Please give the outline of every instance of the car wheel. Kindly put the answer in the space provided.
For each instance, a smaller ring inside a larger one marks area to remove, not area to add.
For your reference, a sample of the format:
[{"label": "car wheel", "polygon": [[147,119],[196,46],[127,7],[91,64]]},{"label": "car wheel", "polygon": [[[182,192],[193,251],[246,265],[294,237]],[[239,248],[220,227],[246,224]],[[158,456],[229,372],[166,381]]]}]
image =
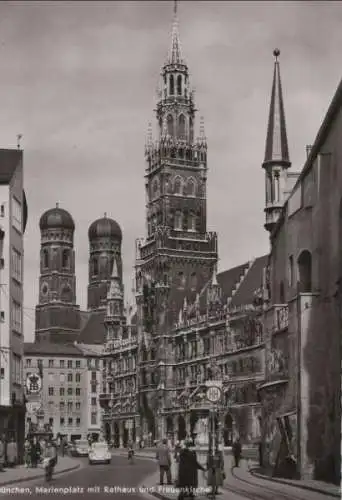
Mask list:
[{"label": "car wheel", "polygon": [[107,463],[109,466],[111,464],[111,460],[108,460]]}]

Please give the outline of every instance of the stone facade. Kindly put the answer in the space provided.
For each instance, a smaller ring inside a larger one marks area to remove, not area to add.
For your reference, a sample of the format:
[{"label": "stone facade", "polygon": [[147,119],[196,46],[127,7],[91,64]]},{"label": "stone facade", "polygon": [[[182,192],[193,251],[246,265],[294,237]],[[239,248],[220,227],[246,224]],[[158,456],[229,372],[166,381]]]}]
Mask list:
[{"label": "stone facade", "polygon": [[296,472],[302,477],[307,477],[340,483],[340,386],[341,305],[342,251],[342,85],[341,81],[314,143],[310,150],[306,163],[291,193],[271,234],[271,251],[269,265],[269,305],[264,312],[267,361],[266,382],[260,391],[264,406],[263,430],[265,441],[265,459],[280,469],[287,455],[292,454],[296,467]]}]

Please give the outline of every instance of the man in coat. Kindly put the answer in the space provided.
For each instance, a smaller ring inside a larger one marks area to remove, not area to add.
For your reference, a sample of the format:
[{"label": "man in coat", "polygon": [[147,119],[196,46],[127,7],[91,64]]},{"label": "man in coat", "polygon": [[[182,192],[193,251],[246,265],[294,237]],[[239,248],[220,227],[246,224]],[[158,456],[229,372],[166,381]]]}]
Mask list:
[{"label": "man in coat", "polygon": [[197,459],[196,452],[190,449],[191,444],[189,440],[184,443],[185,448],[180,451],[179,460],[179,464],[178,481],[177,485],[180,490],[178,500],[182,500],[186,497],[194,497],[194,491],[198,486],[198,469],[205,470],[202,465],[198,463]]},{"label": "man in coat", "polygon": [[158,462],[160,470],[160,485],[163,485],[164,476],[166,473],[167,481],[168,485],[172,484],[171,471],[171,456],[170,451],[167,444],[167,439],[163,439],[162,444],[158,448],[156,454],[156,458]]},{"label": "man in coat", "polygon": [[236,441],[233,444],[232,449],[235,461],[235,467],[239,467],[239,463],[241,458],[242,448],[239,436]]}]

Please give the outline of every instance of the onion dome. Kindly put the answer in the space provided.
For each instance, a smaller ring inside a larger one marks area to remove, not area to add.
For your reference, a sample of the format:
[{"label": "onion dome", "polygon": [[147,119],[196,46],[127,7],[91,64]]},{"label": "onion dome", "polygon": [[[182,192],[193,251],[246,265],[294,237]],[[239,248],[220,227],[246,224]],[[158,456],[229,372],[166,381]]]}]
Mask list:
[{"label": "onion dome", "polygon": [[65,210],[59,207],[58,202],[55,208],[50,209],[45,212],[41,217],[39,222],[40,230],[57,229],[62,229],[75,230],[75,225],[72,216]]},{"label": "onion dome", "polygon": [[98,219],[91,224],[89,228],[88,233],[89,240],[93,240],[99,238],[112,238],[120,240],[122,239],[122,232],[120,227],[118,223],[112,219],[107,217],[106,212],[103,218]]}]

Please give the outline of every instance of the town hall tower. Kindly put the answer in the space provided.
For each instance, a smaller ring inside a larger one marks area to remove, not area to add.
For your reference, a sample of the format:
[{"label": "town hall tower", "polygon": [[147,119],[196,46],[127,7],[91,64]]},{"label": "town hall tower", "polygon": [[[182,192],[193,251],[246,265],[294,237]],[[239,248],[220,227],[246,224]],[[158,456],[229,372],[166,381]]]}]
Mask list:
[{"label": "town hall tower", "polygon": [[170,403],[166,389],[166,379],[172,378],[172,340],[168,336],[185,304],[189,307],[193,306],[200,292],[211,278],[217,262],[217,235],[213,232],[207,232],[206,184],[207,180],[207,145],[202,118],[199,129],[199,136],[195,139],[195,124],[196,112],[193,92],[190,83],[188,67],[182,56],[178,29],[177,6],[175,1],[174,18],[172,27],[171,44],[167,60],[161,70],[161,82],[156,109],[157,140],[153,140],[151,125],[149,129],[145,151],[146,166],[145,175],[147,236],[136,243],[136,293],[138,312],[140,351],[140,404],[144,419],[144,432],[157,433],[155,426],[157,412]]}]

